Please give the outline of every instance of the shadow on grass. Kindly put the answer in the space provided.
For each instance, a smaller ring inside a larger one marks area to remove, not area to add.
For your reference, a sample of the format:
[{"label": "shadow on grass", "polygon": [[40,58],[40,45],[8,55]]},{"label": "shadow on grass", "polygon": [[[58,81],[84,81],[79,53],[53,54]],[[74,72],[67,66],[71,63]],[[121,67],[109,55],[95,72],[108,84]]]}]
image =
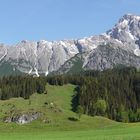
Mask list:
[{"label": "shadow on grass", "polygon": [[76,122],[74,121],[78,121],[80,120],[75,117],[68,117],[68,120],[72,121]]}]

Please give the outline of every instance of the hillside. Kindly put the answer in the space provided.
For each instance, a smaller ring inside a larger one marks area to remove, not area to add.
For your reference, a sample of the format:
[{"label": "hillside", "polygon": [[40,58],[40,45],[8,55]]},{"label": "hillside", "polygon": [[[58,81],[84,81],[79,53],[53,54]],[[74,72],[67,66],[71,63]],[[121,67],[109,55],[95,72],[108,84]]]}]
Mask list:
[{"label": "hillside", "polygon": [[[52,122],[49,124],[49,123],[45,125],[50,125],[58,126],[57,125],[63,128],[64,123],[65,124],[64,129],[67,125],[68,126],[71,128],[74,123],[74,122],[69,120],[68,118],[71,117],[79,118],[78,117],[72,110],[72,99],[74,94],[75,86],[70,84],[67,85],[61,86],[55,86],[47,85],[48,94],[38,94],[36,93],[30,96],[30,98],[25,100],[26,99],[20,98],[12,98],[8,100],[0,101],[1,112],[0,114],[1,118],[8,112],[11,110],[11,106],[14,105],[15,105],[17,111],[20,112],[29,112],[33,110],[35,111],[39,111],[43,112],[43,113],[42,117],[38,120],[42,125],[45,118],[46,118],[50,120]],[[86,118],[90,119],[89,120],[89,121],[93,118],[85,115],[83,118],[82,123],[79,121],[78,120],[75,124],[77,125],[75,127],[81,128],[83,125],[87,123],[88,124],[89,122],[86,122]],[[102,117],[101,121],[102,121],[106,124],[104,125],[111,124],[113,121],[106,119],[104,119],[108,122],[104,122],[104,120]],[[97,127],[100,126],[100,124],[97,124]],[[90,126],[86,126],[87,128]],[[79,126],[80,124],[81,126],[81,127]],[[30,101],[30,105],[29,103]]]},{"label": "hillside", "polygon": [[[44,112],[45,116],[51,120],[50,123],[44,123],[43,120],[44,118],[31,122],[33,123],[23,125],[19,125],[14,123],[0,123],[0,139],[7,140],[20,140],[18,139],[25,140],[33,140],[31,139],[38,140],[46,140],[44,139],[53,140],[57,139],[60,140],[71,140],[69,139],[77,140],[81,139],[86,140],[84,139],[95,140],[121,140],[119,139],[126,140],[138,140],[140,137],[140,124],[138,123],[125,124],[112,121],[106,118],[94,116],[96,117],[92,117],[84,115],[83,115],[80,121],[71,121],[67,118],[70,117],[78,117],[75,113],[71,111],[71,102],[74,91],[75,86],[73,85],[67,84],[69,85],[59,86],[53,86],[47,85],[48,94],[34,94],[29,98],[31,99],[24,100],[23,98],[13,98],[9,100],[1,101],[0,102],[1,114],[0,112],[2,118],[4,111],[8,111],[9,109],[10,104],[14,104],[18,110],[28,111],[32,109],[39,110]],[[43,104],[47,102],[55,104],[55,109],[59,109],[63,111],[60,112],[54,111],[54,107],[53,109],[46,106],[50,106],[49,105]],[[29,100],[32,102],[29,106]]]},{"label": "hillside", "polygon": [[[82,72],[79,74],[71,75],[57,75],[45,77],[20,76],[14,76],[4,77],[0,79],[0,100],[7,100],[13,98],[23,98],[27,101],[30,111],[23,113],[21,109],[18,109],[15,105],[11,104],[8,105],[9,111],[5,112],[5,121],[10,122],[16,122],[21,123],[21,121],[25,121],[22,123],[26,123],[26,120],[33,120],[38,118],[42,113],[42,109],[51,109],[55,112],[62,113],[65,106],[59,107],[56,102],[45,100],[45,98],[48,99],[52,96],[47,92],[50,87],[46,87],[46,83],[53,85],[52,89],[55,93],[55,86],[63,86],[67,84],[72,84],[76,86],[74,93],[76,94],[71,98],[72,108],[73,111],[78,111],[79,106],[82,113],[93,116],[104,116],[110,119],[115,120],[121,122],[139,122],[140,120],[140,72],[136,68],[132,67],[127,67],[119,66],[116,68],[107,70],[102,72],[100,71],[90,71]],[[40,110],[36,110],[37,107],[32,108],[32,95],[34,99],[34,94],[35,92],[37,97],[41,93],[43,103],[41,101],[42,107]],[[63,101],[63,99],[69,103],[66,99],[65,94],[63,96],[63,92],[59,92],[60,97],[55,100],[59,99]],[[50,118],[46,118],[48,122],[51,121]]]}]

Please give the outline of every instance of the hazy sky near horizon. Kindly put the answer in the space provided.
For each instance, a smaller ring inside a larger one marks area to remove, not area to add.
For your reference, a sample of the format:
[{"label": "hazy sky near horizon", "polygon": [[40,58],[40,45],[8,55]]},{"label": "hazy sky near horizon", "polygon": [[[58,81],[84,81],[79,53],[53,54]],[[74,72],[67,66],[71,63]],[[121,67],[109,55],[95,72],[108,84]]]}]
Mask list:
[{"label": "hazy sky near horizon", "polygon": [[36,41],[44,39],[49,41],[54,40],[68,39],[77,38],[81,38],[87,36],[95,35],[106,32],[108,29],[112,28],[124,14],[130,13],[140,15],[140,0],[0,0],[0,43],[11,44],[15,44],[22,40],[32,40]]}]

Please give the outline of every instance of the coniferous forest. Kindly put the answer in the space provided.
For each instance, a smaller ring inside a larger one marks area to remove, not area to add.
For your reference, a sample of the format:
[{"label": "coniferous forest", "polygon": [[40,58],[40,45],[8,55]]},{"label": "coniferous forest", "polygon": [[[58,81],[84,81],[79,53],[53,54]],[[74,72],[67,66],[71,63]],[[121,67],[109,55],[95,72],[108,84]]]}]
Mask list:
[{"label": "coniferous forest", "polygon": [[73,110],[76,111],[76,107],[80,105],[84,110],[84,113],[90,115],[94,116],[95,115],[105,116],[113,120],[119,121],[122,122],[136,122],[140,121],[140,73],[136,68],[130,67],[122,68],[116,68],[112,70],[107,70],[102,72],[96,71],[86,71],[78,75],[79,74],[73,75],[65,75],[50,77],[47,79],[50,84],[58,85],[62,85],[68,83],[78,85],[76,89],[76,94],[73,100]]},{"label": "coniferous forest", "polygon": [[40,94],[43,93],[47,93],[46,84],[48,83],[52,85],[57,85],[61,86],[70,83],[76,85],[75,91],[75,95],[72,101],[73,110],[76,111],[77,107],[81,107],[85,114],[93,116],[97,115],[104,116],[116,121],[125,122],[140,122],[140,72],[136,68],[130,67],[125,68],[115,68],[111,70],[106,70],[101,72],[97,71],[86,71],[79,74],[59,75],[50,76],[46,77],[38,77],[40,78],[29,76],[13,76],[5,77],[1,78],[0,83],[0,99],[5,100],[14,97],[22,97],[28,99],[32,94],[36,92]]},{"label": "coniferous forest", "polygon": [[36,93],[41,93],[45,92],[45,88],[46,84],[45,80],[43,78],[39,78],[35,77],[34,78],[31,76],[10,76],[8,77],[3,77],[0,81],[0,98],[1,100],[5,100],[13,97],[23,97],[24,99],[28,99],[32,94],[38,92]]}]

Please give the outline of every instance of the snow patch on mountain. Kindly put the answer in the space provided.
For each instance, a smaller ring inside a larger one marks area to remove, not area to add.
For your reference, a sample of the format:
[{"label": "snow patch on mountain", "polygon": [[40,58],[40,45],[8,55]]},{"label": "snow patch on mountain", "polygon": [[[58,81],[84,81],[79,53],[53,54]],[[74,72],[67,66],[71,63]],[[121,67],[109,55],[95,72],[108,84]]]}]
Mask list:
[{"label": "snow patch on mountain", "polygon": [[40,76],[36,67],[35,68],[35,73],[38,78]]},{"label": "snow patch on mountain", "polygon": [[30,74],[32,73],[32,69],[27,73]]},{"label": "snow patch on mountain", "polygon": [[46,77],[49,73],[47,70],[45,73],[45,75]]},{"label": "snow patch on mountain", "polygon": [[136,56],[140,56],[140,49],[136,49],[135,48],[134,53]]},{"label": "snow patch on mountain", "polygon": [[7,54],[7,52],[8,54],[7,49],[3,49],[5,50],[0,51],[0,54],[1,58],[0,56],[0,61],[2,61]]}]

